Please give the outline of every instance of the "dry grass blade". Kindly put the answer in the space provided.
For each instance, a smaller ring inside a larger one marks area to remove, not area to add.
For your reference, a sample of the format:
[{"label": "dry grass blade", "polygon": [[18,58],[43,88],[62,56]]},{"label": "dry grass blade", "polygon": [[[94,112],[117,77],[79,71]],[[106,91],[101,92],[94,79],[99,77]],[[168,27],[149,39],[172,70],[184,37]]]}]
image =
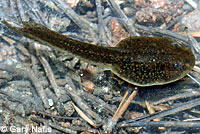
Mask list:
[{"label": "dry grass blade", "polygon": [[96,127],[96,124],[85,114],[84,114],[82,110],[75,106],[76,105],[72,103],[73,106],[79,115],[86,121],[91,125],[94,127]]}]

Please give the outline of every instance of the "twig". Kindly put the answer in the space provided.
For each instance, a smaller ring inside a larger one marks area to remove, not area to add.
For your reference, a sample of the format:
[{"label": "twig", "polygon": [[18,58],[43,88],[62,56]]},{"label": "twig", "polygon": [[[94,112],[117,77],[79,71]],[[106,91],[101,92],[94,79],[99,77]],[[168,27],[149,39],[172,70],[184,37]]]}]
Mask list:
[{"label": "twig", "polygon": [[172,20],[171,20],[167,26],[161,28],[167,30],[168,29],[177,23],[181,21],[180,20],[184,17],[186,13],[184,12],[182,15],[178,16]]},{"label": "twig", "polygon": [[124,124],[119,124],[116,126],[120,128],[123,127],[168,127],[173,128],[171,127],[176,128],[189,128],[187,129],[191,128],[189,129],[194,128],[199,128],[200,124],[200,122],[194,122],[178,121],[158,121],[160,122],[152,121],[148,122],[142,121],[135,121],[130,123]]},{"label": "twig", "polygon": [[46,24],[48,24],[46,20],[48,19],[45,19],[43,13],[40,12],[39,7],[39,6],[36,1],[26,0],[24,0],[24,2],[29,9],[32,9],[30,10],[29,10],[28,14],[31,18],[32,20],[33,18],[34,22],[42,24],[49,28],[50,27]]},{"label": "twig", "polygon": [[54,91],[55,91],[56,96],[59,98],[61,98],[61,94],[62,95],[60,91],[61,91],[60,87],[57,85],[56,80],[54,76],[53,72],[49,64],[43,56],[39,56],[39,58],[44,68],[46,74],[52,86]]},{"label": "twig", "polygon": [[[148,101],[145,100],[145,104],[147,109],[149,113],[150,114],[154,114],[155,112],[155,111],[151,105],[150,105]],[[160,119],[156,118],[157,119],[153,119],[153,121],[160,121]],[[159,128],[160,129],[161,129],[161,127]],[[162,128],[163,129],[164,129],[166,128]]]},{"label": "twig", "polygon": [[14,64],[14,63],[11,65],[6,65],[2,63],[0,63],[0,69],[3,70],[14,73],[18,75],[22,76],[26,78],[29,78],[40,96],[44,104],[45,108],[49,108],[48,100],[46,95],[44,91],[44,89],[40,83],[38,79],[35,75],[33,71],[28,67],[25,68],[25,69],[21,66],[18,64]]},{"label": "twig", "polygon": [[124,124],[131,123],[135,121],[147,121],[157,118],[161,118],[165,116],[180,112],[180,111],[184,111],[185,110],[190,109],[199,105],[200,105],[200,98],[196,98],[198,99],[195,99],[180,105],[170,109],[164,111],[158,112],[154,114],[145,116],[139,118],[133,119],[135,120],[130,120],[119,123],[119,127],[120,126]]},{"label": "twig", "polygon": [[2,94],[8,97],[9,100],[12,101],[20,103],[24,103],[23,102],[14,97],[3,91],[0,91],[0,94]]},{"label": "twig", "polygon": [[196,92],[186,92],[184,93],[176,94],[176,95],[161,99],[158,101],[153,103],[153,105],[156,105],[170,101],[177,100],[178,99],[182,99],[191,97],[195,97],[200,96],[200,93]]},{"label": "twig", "polygon": [[91,108],[88,106],[86,104],[83,99],[79,96],[78,95],[75,91],[75,89],[70,89],[72,88],[68,87],[67,90],[70,95],[75,103],[85,112],[87,113],[87,117],[88,115],[91,119],[91,117],[97,121],[98,123],[102,121],[100,117],[97,113],[93,112]]},{"label": "twig", "polygon": [[70,128],[73,130],[78,131],[83,131],[84,134],[84,131],[89,132],[89,134],[91,133],[92,134],[103,134],[99,132],[99,130],[87,127],[71,126]]},{"label": "twig", "polygon": [[[196,39],[189,33],[187,33],[187,35],[191,44],[192,44],[195,50],[199,53],[200,53],[200,46]],[[196,54],[194,52],[192,53]],[[195,55],[195,56],[196,56],[197,55]]]},{"label": "twig", "polygon": [[77,112],[80,116],[81,117],[91,125],[94,127],[96,127],[96,125],[93,120],[88,117],[84,112],[72,103],[72,105]]},{"label": "twig", "polygon": [[158,28],[156,28],[148,27],[137,24],[135,24],[135,27],[139,29],[141,29],[148,32],[155,34],[161,34],[169,36],[176,38],[185,42],[189,42],[188,41],[187,37],[186,37],[175,32],[174,32],[167,30],[162,30]]},{"label": "twig", "polygon": [[45,119],[40,119],[35,117],[31,117],[31,120],[37,122],[39,122],[52,127],[53,128],[54,128],[62,132],[67,133],[73,134],[77,134],[77,131],[72,130],[69,128],[65,128],[57,124],[53,123],[49,121],[43,120]]},{"label": "twig", "polygon": [[106,40],[105,27],[103,19],[102,12],[101,1],[100,0],[96,0],[97,13],[98,17],[98,23],[99,35],[99,39],[100,45],[101,45],[105,44]]},{"label": "twig", "polygon": [[196,65],[200,63],[196,62],[194,63],[196,64],[193,69],[193,70],[199,73],[200,73],[200,68],[197,66]]},{"label": "twig", "polygon": [[84,29],[90,31],[89,29],[94,29],[92,30],[97,31],[97,27],[96,25],[92,23],[80,16],[75,12],[62,0],[51,0],[57,7],[66,13],[66,15],[68,15],[74,22],[75,23],[82,29]]},{"label": "twig", "polygon": [[189,4],[195,9],[197,8],[197,4],[192,0],[184,0]]},{"label": "twig", "polygon": [[127,99],[128,94],[128,90],[127,90],[124,95],[123,99],[121,100],[120,104],[117,109],[117,110],[113,116],[112,120],[117,120],[115,119],[117,115],[118,113],[119,115],[119,110],[121,109],[123,104],[124,104],[126,97]]},{"label": "twig", "polygon": [[46,116],[60,119],[64,119],[71,120],[78,119],[78,117],[69,117],[63,116],[65,117],[61,116],[58,116],[47,113],[40,111],[38,111],[38,113]]},{"label": "twig", "polygon": [[21,0],[17,0],[17,4],[16,2],[18,9],[18,11],[20,16],[20,20],[27,21],[28,21],[27,17],[26,17],[24,9],[25,9],[23,6],[23,4]]},{"label": "twig", "polygon": [[139,35],[137,34],[133,25],[128,18],[120,8],[120,6],[113,0],[106,0],[107,2],[110,6],[114,13],[116,13],[116,14],[119,18],[121,21],[118,22],[122,22],[121,24],[123,25],[130,34],[131,36],[135,36]]},{"label": "twig", "polygon": [[135,89],[131,94],[126,101],[125,103],[125,100],[128,94],[128,90],[130,89],[127,90],[122,101],[121,102],[117,110],[111,120],[110,119],[106,125],[104,125],[105,130],[107,133],[111,133],[113,128],[114,128],[116,124],[119,119],[127,109],[129,105],[137,93],[138,89],[136,87]]},{"label": "twig", "polygon": [[188,76],[200,86],[200,82],[191,75],[189,74],[186,75]]},{"label": "twig", "polygon": [[136,96],[138,89],[135,89],[128,98],[127,100],[121,107],[117,114],[114,115],[116,116],[113,116],[112,120],[115,121],[116,121],[121,117],[128,107],[131,102],[131,99],[132,101],[135,96]]},{"label": "twig", "polygon": [[101,99],[98,97],[94,96],[94,95],[84,91],[83,91],[79,93],[79,95],[84,97],[88,99],[89,101],[90,99],[93,104],[96,103],[96,106],[101,109],[107,110],[109,114],[114,114],[114,110],[116,110],[112,107],[110,107],[112,106],[106,103]]}]

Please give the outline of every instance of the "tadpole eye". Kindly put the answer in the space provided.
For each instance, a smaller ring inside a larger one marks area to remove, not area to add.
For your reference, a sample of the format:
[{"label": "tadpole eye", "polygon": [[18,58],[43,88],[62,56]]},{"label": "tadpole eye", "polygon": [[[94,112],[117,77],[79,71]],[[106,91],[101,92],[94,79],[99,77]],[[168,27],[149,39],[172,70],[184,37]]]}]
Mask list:
[{"label": "tadpole eye", "polygon": [[174,66],[175,69],[182,69],[182,64],[178,63],[175,63]]}]

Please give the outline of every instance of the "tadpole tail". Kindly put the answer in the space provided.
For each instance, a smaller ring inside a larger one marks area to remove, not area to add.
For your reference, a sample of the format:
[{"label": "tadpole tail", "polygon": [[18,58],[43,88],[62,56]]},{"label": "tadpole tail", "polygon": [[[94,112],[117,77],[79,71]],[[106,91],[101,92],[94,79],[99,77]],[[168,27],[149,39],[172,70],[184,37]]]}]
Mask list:
[{"label": "tadpole tail", "polygon": [[[46,41],[45,37],[47,37],[47,36],[44,35],[48,35],[49,38],[50,36],[51,35],[57,36],[61,35],[55,32],[50,30],[42,25],[36,23],[32,23],[21,21],[22,25],[21,27],[17,27],[13,26],[6,21],[4,20],[0,22],[2,23],[8,27],[8,28],[17,33],[26,37],[35,41],[37,41],[37,42],[42,44],[47,45],[46,43],[44,44],[45,39]],[[47,33],[51,33],[52,34],[49,34]]]},{"label": "tadpole tail", "polygon": [[17,27],[13,26],[6,21],[2,21],[2,23],[12,30],[19,34],[24,36],[44,45],[46,45],[61,51],[66,52],[72,55],[74,55],[80,58],[81,59],[93,64],[98,65],[106,66],[110,67],[110,65],[116,62],[116,56],[118,56],[121,50],[117,48],[113,48],[98,46],[88,43],[76,40],[73,39],[53,31],[40,24],[27,22],[22,22],[22,27]]}]

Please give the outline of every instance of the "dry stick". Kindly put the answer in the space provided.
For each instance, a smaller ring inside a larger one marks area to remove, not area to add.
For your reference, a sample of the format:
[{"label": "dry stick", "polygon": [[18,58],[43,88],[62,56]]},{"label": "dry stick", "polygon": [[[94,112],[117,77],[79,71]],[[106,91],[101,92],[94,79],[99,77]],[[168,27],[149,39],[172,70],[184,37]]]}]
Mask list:
[{"label": "dry stick", "polygon": [[38,113],[46,116],[55,118],[60,119],[72,120],[79,119],[78,117],[70,117],[62,116],[52,115],[52,114],[40,111],[37,111]]},{"label": "dry stick", "polygon": [[195,82],[199,85],[200,85],[200,81],[199,81],[192,76],[193,75],[187,74],[187,76],[188,76]]},{"label": "dry stick", "polygon": [[[18,115],[14,112],[12,112],[12,116],[13,115],[15,116],[11,117],[14,122],[15,120],[15,123],[18,123],[14,125],[18,126],[17,125],[17,124],[21,124],[19,125],[23,128],[27,127],[25,128],[27,129],[28,127],[30,131],[31,127],[32,121],[27,118],[23,116]],[[25,132],[26,134],[26,131],[24,131],[26,129],[23,129],[23,132],[21,133]],[[20,129],[15,129],[20,133],[18,130]]]},{"label": "dry stick", "polygon": [[8,100],[20,103],[24,103],[22,101],[18,99],[13,96],[12,96],[5,92],[0,90],[0,94],[2,94],[8,97]]},{"label": "dry stick", "polygon": [[198,60],[197,62],[194,63],[196,64],[193,69],[193,70],[199,73],[200,73],[200,68],[197,66],[195,66],[199,64]]},{"label": "dry stick", "polygon": [[[187,33],[187,37],[189,38],[189,42],[193,45],[193,47],[199,54],[200,52],[200,46],[198,41],[197,43],[197,40],[189,33]],[[196,59],[196,54],[195,57]],[[194,52],[193,51],[193,53],[194,53]]]},{"label": "dry stick", "polygon": [[8,65],[1,63],[0,64],[0,69],[6,71],[11,72],[24,77],[27,78],[29,78],[34,86],[37,92],[40,96],[41,97],[44,104],[45,108],[49,108],[50,107],[48,101],[48,99],[45,92],[44,93],[44,89],[40,83],[40,82],[34,73],[31,69],[32,68],[26,67],[27,68],[21,67],[18,63],[18,65],[16,64]]},{"label": "dry stick", "polygon": [[[28,6],[31,8],[32,8],[34,9],[30,11],[34,12],[32,13],[36,15],[34,16],[37,16],[39,19],[41,23],[39,24],[42,24],[49,28],[50,28],[50,26],[48,22],[48,18],[47,20],[46,16],[44,16],[44,13],[40,10],[37,9],[40,7],[40,6],[38,2],[34,0],[33,1],[31,0],[27,0],[30,2],[28,3],[33,2],[33,4]],[[33,6],[33,7],[30,6],[34,5]]]},{"label": "dry stick", "polygon": [[67,133],[73,134],[77,134],[77,131],[75,131],[69,128],[65,128],[61,126],[57,123],[57,124],[51,122],[44,119],[33,117],[29,118],[33,121],[42,123],[46,125],[56,129],[62,132]]},{"label": "dry stick", "polygon": [[[146,107],[149,113],[150,114],[154,114],[155,112],[155,111],[151,106],[148,101],[145,100]],[[160,127],[157,129],[161,130],[165,130],[167,128],[163,127]],[[156,122],[160,121],[161,120],[157,118],[155,119],[152,120]]]},{"label": "dry stick", "polygon": [[25,13],[25,7],[24,9],[23,4],[21,0],[17,0],[17,7],[20,17],[20,19],[24,21],[28,21],[27,17],[24,16],[26,16]]},{"label": "dry stick", "polygon": [[113,11],[115,14],[116,12],[116,15],[120,18],[122,22],[121,25],[123,25],[128,32],[129,32],[131,36],[137,36],[138,34],[136,32],[134,27],[133,26],[133,25],[128,18],[120,8],[120,6],[113,0],[106,0],[109,5]]},{"label": "dry stick", "polygon": [[156,105],[170,101],[177,100],[178,99],[182,99],[191,97],[195,97],[200,96],[200,93],[196,92],[187,92],[183,93],[177,94],[176,95],[161,99],[153,103],[153,105]]},{"label": "dry stick", "polygon": [[165,116],[171,115],[172,114],[177,113],[181,111],[183,111],[189,109],[190,109],[199,105],[200,105],[200,98],[196,98],[198,99],[195,99],[180,105],[170,109],[164,111],[158,112],[154,114],[145,116],[139,118],[133,119],[135,120],[130,120],[119,123],[118,126],[122,126],[120,125],[131,123],[135,121],[147,121],[157,118],[161,118]]},{"label": "dry stick", "polygon": [[97,27],[96,25],[92,23],[80,16],[75,12],[67,5],[65,1],[61,0],[51,0],[56,6],[64,12],[65,12],[65,14],[71,18],[72,21],[73,19],[74,23],[75,23],[82,29],[88,30],[89,31],[90,29],[94,29],[92,30],[97,31]]},{"label": "dry stick", "polygon": [[[30,56],[32,67],[31,68],[36,76],[38,77],[39,76],[39,72],[38,67],[39,69],[38,64],[39,63],[38,58],[33,54],[35,54],[34,51],[35,48],[33,50],[32,45],[33,44],[35,43],[31,43],[31,45],[28,45],[28,49],[31,54]],[[33,46],[35,47],[35,45]]]},{"label": "dry stick", "polygon": [[119,105],[117,110],[113,116],[112,120],[114,120],[115,122],[116,118],[117,114],[118,116],[119,111],[124,103],[124,102],[128,95],[128,89],[127,89],[122,100],[121,99],[120,105]]},{"label": "dry stick", "polygon": [[94,95],[84,91],[81,91],[79,94],[79,95],[84,97],[87,98],[87,99],[92,101],[92,103],[97,103],[98,109],[100,107],[101,108],[108,111],[108,113],[113,114],[114,114],[114,110],[113,107],[112,107],[108,104],[103,101],[103,100],[98,97],[94,96]]},{"label": "dry stick", "polygon": [[[33,3],[26,0],[24,0],[23,3],[22,7],[23,6],[22,8],[26,8],[24,7],[28,6],[26,7],[32,10],[28,10],[24,9],[26,14],[25,13],[26,17],[24,18],[22,18],[22,22],[23,21],[25,21],[28,20],[26,21],[30,20],[27,18],[31,18],[31,19],[35,21],[33,22],[41,23],[40,17],[36,15],[33,11],[33,5],[30,5]],[[22,16],[21,13],[20,16]],[[26,19],[24,20],[23,19]]]},{"label": "dry stick", "polygon": [[41,6],[39,5],[38,5],[36,1],[28,0],[24,0],[24,3],[31,9],[33,10],[29,10],[28,14],[31,18],[32,20],[33,18],[34,22],[42,24],[49,28],[48,24],[47,26],[48,22],[47,24],[47,19],[45,18],[43,14],[45,13],[43,13],[39,10],[36,10]]},{"label": "dry stick", "polygon": [[184,0],[189,4],[195,9],[199,6],[192,0]]},{"label": "dry stick", "polygon": [[136,87],[135,89],[131,94],[126,101],[127,102],[124,102],[128,94],[128,89],[126,92],[124,96],[122,101],[121,101],[120,105],[117,110],[112,119],[113,120],[108,121],[108,123],[105,127],[105,129],[107,133],[111,133],[113,128],[114,128],[119,118],[121,117],[128,107],[128,106],[131,102],[131,101],[135,96],[137,93],[138,89]]},{"label": "dry stick", "polygon": [[11,0],[9,1],[10,9],[11,14],[13,11],[15,18],[19,15],[19,12],[15,12],[17,11],[15,10],[17,7],[16,1]]},{"label": "dry stick", "polygon": [[166,30],[170,28],[171,28],[171,27],[179,22],[180,22],[187,12],[182,13],[180,16],[178,16],[169,22],[169,24],[166,24],[168,25],[162,28]]},{"label": "dry stick", "polygon": [[179,34],[178,33],[167,30],[162,30],[158,28],[156,28],[148,27],[137,24],[135,24],[135,27],[139,29],[141,29],[148,32],[155,34],[161,34],[173,37],[181,40],[185,42],[189,42],[188,41],[187,37]]},{"label": "dry stick", "polygon": [[[113,97],[112,99],[112,103],[116,102],[120,102],[123,98],[124,97]],[[131,103],[139,105],[142,105],[140,106],[144,105],[144,103],[140,101],[132,100]]]},{"label": "dry stick", "polygon": [[122,127],[168,127],[172,128],[170,127],[179,128],[189,128],[187,129],[191,128],[189,129],[194,128],[199,128],[200,126],[200,122],[193,122],[177,121],[161,121],[157,122],[153,121],[148,122],[142,121],[133,121],[133,122],[126,124],[117,125],[117,127],[121,128]]},{"label": "dry stick", "polygon": [[105,34],[106,36],[105,31],[105,27],[103,18],[102,13],[101,1],[100,0],[96,0],[96,4],[98,19],[98,23],[99,35],[100,45],[103,45],[108,42],[105,41],[107,40]]},{"label": "dry stick", "polygon": [[[151,106],[148,101],[145,100],[145,104],[147,109],[149,113],[150,114],[154,114],[155,112],[155,111]],[[153,121],[160,121],[160,119],[153,119]]]},{"label": "dry stick", "polygon": [[[200,65],[200,61],[199,60],[195,62],[196,65]],[[200,72],[198,68],[197,72]],[[194,65],[194,67],[195,67],[195,66]],[[195,69],[195,71],[196,71],[196,70]]]},{"label": "dry stick", "polygon": [[96,125],[93,120],[88,117],[85,113],[74,104],[72,102],[72,105],[76,111],[80,116],[81,117],[87,122],[94,127],[96,127]]},{"label": "dry stick", "polygon": [[84,133],[85,132],[89,134],[103,134],[101,133],[100,133],[98,129],[91,128],[87,127],[73,126],[71,126],[70,129],[77,131],[79,131],[84,132],[81,134],[85,134]]},{"label": "dry stick", "polygon": [[87,117],[88,115],[91,119],[91,117],[96,120],[97,120],[98,123],[102,121],[100,117],[97,113],[93,112],[91,108],[88,106],[86,104],[83,99],[79,96],[78,95],[75,91],[75,89],[67,88],[67,90],[73,100],[83,111],[87,113]]},{"label": "dry stick", "polygon": [[44,68],[46,74],[52,86],[55,93],[58,98],[61,98],[61,94],[62,95],[60,91],[60,87],[57,85],[56,80],[54,76],[53,72],[49,64],[43,56],[39,56],[39,58]]},{"label": "dry stick", "polygon": [[112,118],[113,121],[117,121],[123,114],[126,110],[131,102],[131,99],[132,101],[135,96],[136,96],[138,89],[135,89],[128,98],[126,102],[122,105],[119,111],[116,115],[116,116]]}]

